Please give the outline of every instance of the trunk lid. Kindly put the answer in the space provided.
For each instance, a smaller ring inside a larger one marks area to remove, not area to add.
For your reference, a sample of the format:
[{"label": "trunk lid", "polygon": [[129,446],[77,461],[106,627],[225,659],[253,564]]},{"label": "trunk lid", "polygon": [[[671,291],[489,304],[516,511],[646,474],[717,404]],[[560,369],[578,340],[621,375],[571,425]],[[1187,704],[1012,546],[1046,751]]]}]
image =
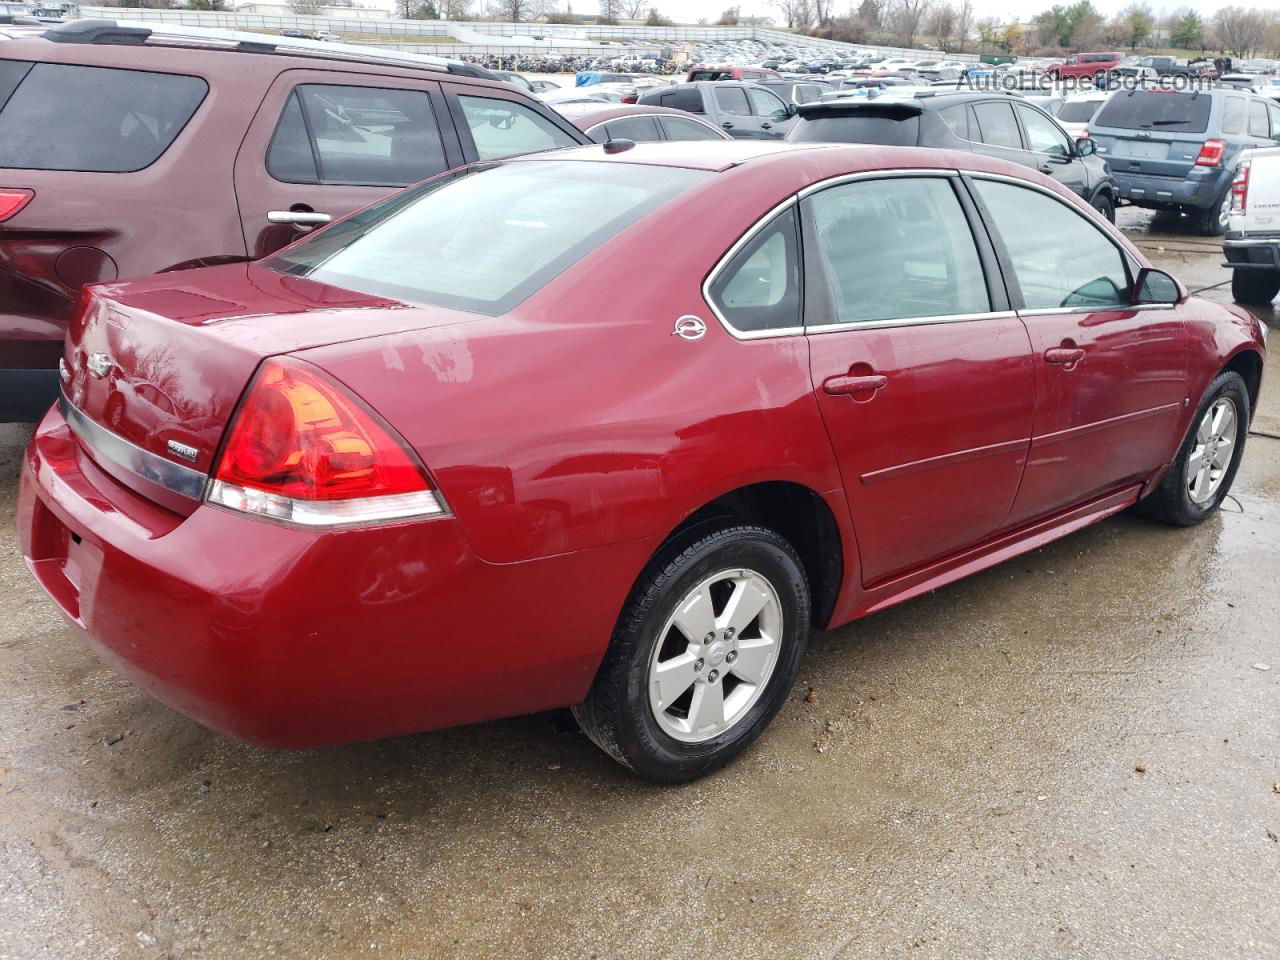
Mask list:
[{"label": "trunk lid", "polygon": [[1213,99],[1210,94],[1137,90],[1113,95],[1089,124],[1090,135],[1096,140],[1113,174],[1133,173],[1183,178],[1194,168],[1196,159],[1207,138],[1211,139],[1210,127]]},{"label": "trunk lid", "polygon": [[211,470],[222,436],[248,383],[264,358],[329,344],[477,319],[475,315],[441,308],[426,308],[347,291],[249,263],[87,287],[66,339],[60,377],[64,399],[74,408],[73,423],[81,443],[98,465],[125,484],[175,509],[193,509],[196,503],[175,501],[158,478],[172,464],[207,475]]}]

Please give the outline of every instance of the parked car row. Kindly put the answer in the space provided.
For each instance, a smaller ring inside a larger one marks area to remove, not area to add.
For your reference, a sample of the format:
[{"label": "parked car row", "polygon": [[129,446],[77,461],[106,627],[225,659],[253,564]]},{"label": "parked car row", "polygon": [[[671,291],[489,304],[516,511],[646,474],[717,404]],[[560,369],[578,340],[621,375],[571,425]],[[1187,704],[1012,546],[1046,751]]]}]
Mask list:
[{"label": "parked car row", "polygon": [[[1020,96],[944,92],[892,101],[787,103],[767,86],[731,79],[680,84],[646,93],[639,104],[578,104],[572,123],[518,86],[456,61],[390,56],[304,39],[270,41],[86,20],[0,43],[0,266],[9,326],[41,344],[63,320],[54,396],[24,456],[16,525],[31,574],[74,627],[141,689],[224,734],[271,747],[315,747],[569,706],[592,742],[641,777],[684,782],[721,767],[758,738],[790,695],[810,631],[844,624],[1008,559],[1129,507],[1182,527],[1212,516],[1232,487],[1262,380],[1266,330],[1247,312],[1197,299],[1100,216],[1098,159]],[[696,96],[700,113],[644,100]]]}]

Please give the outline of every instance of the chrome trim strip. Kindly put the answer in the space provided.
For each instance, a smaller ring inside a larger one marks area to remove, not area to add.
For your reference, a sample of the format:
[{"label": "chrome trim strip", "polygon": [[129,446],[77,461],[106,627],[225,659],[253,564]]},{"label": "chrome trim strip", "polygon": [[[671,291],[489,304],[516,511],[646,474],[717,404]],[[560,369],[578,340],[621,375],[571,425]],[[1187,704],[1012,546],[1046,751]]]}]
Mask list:
[{"label": "chrome trim strip", "polygon": [[1224,247],[1251,247],[1280,245],[1280,236],[1265,236],[1254,239],[1253,238],[1245,239],[1227,239],[1223,241]]},{"label": "chrome trim strip", "polygon": [[[656,113],[639,114],[629,113],[609,120],[604,120],[583,131],[588,137],[595,131],[611,123],[623,120],[646,118],[658,119],[673,116],[672,114]],[[704,120],[700,119],[698,115],[690,113],[683,117],[675,117],[679,119],[690,119],[694,122],[718,133],[724,133],[722,129]],[[601,110],[607,109],[615,104],[601,104]],[[726,134],[724,139],[733,139]],[[670,142],[665,140],[657,142]]]},{"label": "chrome trim strip", "polygon": [[948,315],[884,319],[865,321],[850,321],[839,323],[811,326],[806,330],[811,336],[831,332],[843,332],[862,329],[878,329],[905,326],[927,325],[985,320],[1014,318],[1018,315],[1014,310],[957,315]]},{"label": "chrome trim strip", "polygon": [[798,197],[803,199],[817,192],[852,181],[882,179],[895,179],[905,177],[934,177],[942,179],[949,179],[964,171],[951,168],[915,168],[901,169],[887,168],[839,175],[811,184],[800,191]]},{"label": "chrome trim strip", "polygon": [[1066,307],[1025,309],[1017,311],[1020,316],[1027,317],[1054,315],[1071,315],[1101,313],[1127,313],[1142,312],[1154,310],[1169,310],[1175,308],[1176,304],[1160,304],[1101,305],[1078,307]]},{"label": "chrome trim strip", "polygon": [[208,478],[205,474],[167,459],[137,446],[96,423],[71,403],[64,393],[60,391],[58,404],[60,413],[81,442],[98,456],[125,470],[181,496],[197,501],[202,500]]},{"label": "chrome trim strip", "polygon": [[860,481],[865,485],[972,460],[1027,449],[1032,442],[1031,436],[953,452],[921,460],[911,461],[865,473],[860,476]]},{"label": "chrome trim strip", "polygon": [[1163,415],[1177,413],[1184,408],[1180,401],[1100,420],[1033,437],[1031,447],[1033,452],[1054,443],[1120,425]]}]

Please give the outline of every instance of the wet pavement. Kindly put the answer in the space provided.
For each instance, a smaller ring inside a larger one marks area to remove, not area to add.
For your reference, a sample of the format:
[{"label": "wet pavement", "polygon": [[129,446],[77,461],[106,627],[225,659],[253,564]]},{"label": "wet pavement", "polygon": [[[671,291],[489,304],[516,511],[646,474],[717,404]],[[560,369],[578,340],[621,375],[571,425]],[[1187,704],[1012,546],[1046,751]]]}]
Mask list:
[{"label": "wet pavement", "polygon": [[[1219,515],[1193,530],[1168,529],[1125,514],[930,595],[814,639],[794,695],[760,743],[728,769],[690,787],[660,788],[635,780],[550,715],[321,751],[276,754],[225,741],[146,698],[102,665],[67,629],[20,563],[10,521],[22,430],[0,427],[0,836],[0,958],[524,957],[949,958],[1260,958],[1280,956],[1280,629],[1280,439],[1252,436],[1232,495]],[[1196,288],[1228,281],[1217,242],[1128,209],[1120,219],[1153,260]],[[1280,374],[1270,369],[1255,429],[1280,436]],[[1205,294],[1229,301],[1229,283]]]}]

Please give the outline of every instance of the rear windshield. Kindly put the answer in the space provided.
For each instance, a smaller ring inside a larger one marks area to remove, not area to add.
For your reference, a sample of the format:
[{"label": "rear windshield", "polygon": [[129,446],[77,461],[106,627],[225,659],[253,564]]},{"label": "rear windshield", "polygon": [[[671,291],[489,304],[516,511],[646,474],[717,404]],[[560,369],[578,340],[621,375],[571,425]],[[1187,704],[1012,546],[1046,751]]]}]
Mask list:
[{"label": "rear windshield", "polygon": [[207,93],[207,84],[199,77],[153,72],[6,60],[0,62],[0,167],[93,172],[131,172],[143,169],[159,158],[182,130]]},{"label": "rear windshield", "polygon": [[1099,101],[1069,101],[1061,105],[1057,115],[1058,120],[1067,123],[1081,123],[1089,121],[1100,106]]},{"label": "rear windshield", "polygon": [[267,262],[269,268],[337,287],[414,304],[441,306],[489,315],[504,314],[624,228],[712,175],[704,171],[633,164],[550,161],[515,163],[446,175],[405,191],[336,224]]},{"label": "rear windshield", "polygon": [[726,79],[733,79],[733,75],[730,71],[718,70],[694,70],[688,75],[688,82],[725,80]]},{"label": "rear windshield", "polygon": [[804,118],[790,133],[788,139],[792,141],[811,142],[837,142],[905,146],[913,146],[918,143],[919,117],[917,113],[898,119],[892,116],[878,115],[837,115]]},{"label": "rear windshield", "polygon": [[1173,93],[1149,91],[1134,91],[1111,96],[1093,124],[1099,128],[1158,130],[1177,132],[1201,133],[1207,131],[1213,97],[1199,93]]}]

